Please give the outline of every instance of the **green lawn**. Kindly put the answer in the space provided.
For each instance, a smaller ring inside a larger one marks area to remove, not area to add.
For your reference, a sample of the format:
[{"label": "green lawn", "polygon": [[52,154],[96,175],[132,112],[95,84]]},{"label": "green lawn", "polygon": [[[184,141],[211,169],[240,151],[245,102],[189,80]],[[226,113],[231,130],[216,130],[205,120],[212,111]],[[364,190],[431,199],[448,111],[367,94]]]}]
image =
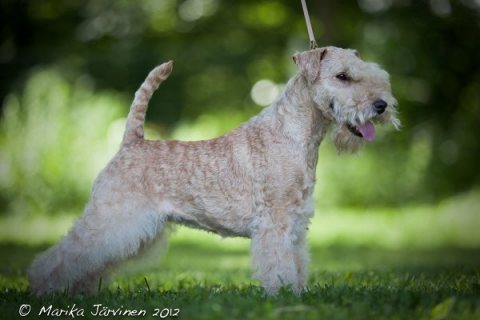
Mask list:
[{"label": "green lawn", "polygon": [[[36,318],[42,307],[52,306],[50,318],[72,318],[67,316],[54,317],[55,309],[84,308],[84,319],[106,318],[92,315],[98,304],[113,309],[146,311],[144,318],[160,318],[179,309],[177,318],[190,319],[480,319],[480,237],[479,192],[429,207],[360,210],[318,209],[309,232],[311,247],[311,272],[308,292],[298,298],[287,290],[274,297],[265,296],[257,281],[250,279],[249,241],[242,239],[225,239],[203,232],[182,228],[172,235],[169,250],[161,257],[155,256],[129,262],[114,275],[111,282],[103,284],[97,295],[70,297],[61,294],[40,299],[30,296],[24,272],[35,254],[45,249],[70,227],[73,218],[65,216],[19,218],[6,216],[0,219],[0,319],[19,319],[19,307],[24,304],[31,304],[30,318]],[[159,316],[154,316],[156,308]],[[116,316],[125,319],[132,317]]]},{"label": "green lawn", "polygon": [[45,248],[3,244],[0,248],[0,254],[3,260],[0,277],[2,319],[15,319],[22,304],[32,304],[30,319],[39,313],[42,306],[65,309],[74,306],[84,309],[85,318],[97,318],[89,314],[96,311],[96,303],[111,308],[146,310],[148,318],[152,318],[156,308],[164,315],[168,313],[164,308],[179,309],[179,319],[358,319],[480,319],[480,250],[472,249],[401,250],[361,247],[313,247],[309,292],[298,298],[287,291],[274,298],[265,297],[257,282],[250,280],[248,249],[244,248],[227,249],[216,240],[198,243],[179,240],[172,243],[168,252],[155,267],[147,267],[134,271],[125,270],[115,276],[112,282],[97,295],[88,297],[81,296],[69,297],[62,295],[52,296],[40,299],[30,296],[27,291],[28,286],[22,272],[35,253]]}]

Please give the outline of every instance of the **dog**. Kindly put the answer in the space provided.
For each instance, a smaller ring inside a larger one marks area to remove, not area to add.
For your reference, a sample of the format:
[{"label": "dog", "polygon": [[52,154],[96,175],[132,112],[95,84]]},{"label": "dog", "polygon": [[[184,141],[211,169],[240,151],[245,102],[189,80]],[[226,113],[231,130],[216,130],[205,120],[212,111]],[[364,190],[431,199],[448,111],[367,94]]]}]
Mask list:
[{"label": "dog", "polygon": [[282,95],[269,107],[231,132],[213,139],[193,142],[177,141],[150,141],[144,139],[144,122],[148,103],[153,93],[172,71],[172,61],[163,64],[152,70],[136,93],[127,119],[125,132],[119,151],[98,176],[83,214],[61,242],[36,258],[28,272],[31,291],[37,295],[66,290],[73,294],[94,292],[100,279],[108,276],[108,271],[125,259],[132,257],[156,240],[170,222],[198,228],[224,236],[250,237],[254,276],[259,279],[268,294],[276,294],[281,287],[290,287],[297,295],[307,289],[308,265],[307,229],[314,212],[313,194],[319,145],[331,127],[334,145],[341,152],[354,152],[367,142],[374,140],[376,136],[375,124],[391,123],[398,129],[400,125],[395,107],[397,103],[391,92],[388,73],[375,64],[363,61],[355,50],[332,47],[325,47],[294,54],[293,59],[299,71],[288,83]]}]

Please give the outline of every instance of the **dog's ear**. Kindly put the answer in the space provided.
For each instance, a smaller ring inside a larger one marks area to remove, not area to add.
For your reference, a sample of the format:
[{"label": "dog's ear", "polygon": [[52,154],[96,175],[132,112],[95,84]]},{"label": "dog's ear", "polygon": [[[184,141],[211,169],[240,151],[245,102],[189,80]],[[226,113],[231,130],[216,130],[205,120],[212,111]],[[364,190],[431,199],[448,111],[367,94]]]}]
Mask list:
[{"label": "dog's ear", "polygon": [[300,71],[307,80],[311,83],[315,82],[320,76],[320,70],[321,62],[325,57],[327,53],[327,49],[325,48],[316,49],[297,53],[292,56],[293,61],[298,67]]}]

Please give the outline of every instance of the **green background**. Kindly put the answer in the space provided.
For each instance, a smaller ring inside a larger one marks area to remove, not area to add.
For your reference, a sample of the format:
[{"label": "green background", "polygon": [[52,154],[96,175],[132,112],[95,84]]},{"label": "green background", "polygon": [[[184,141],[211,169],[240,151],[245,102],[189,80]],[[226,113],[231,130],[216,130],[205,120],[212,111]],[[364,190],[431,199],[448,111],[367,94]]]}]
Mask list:
[{"label": "green background", "polygon": [[147,115],[146,134],[149,139],[198,140],[222,135],[261,111],[264,106],[255,103],[253,87],[267,83],[266,92],[275,95],[296,71],[291,55],[308,49],[308,39],[300,1],[152,0],[135,1],[117,0],[56,1],[0,0],[0,256],[0,306],[8,318],[17,316],[20,302],[30,301],[35,307],[53,302],[59,305],[103,303],[133,307],[166,305],[182,307],[185,318],[289,318],[368,319],[377,318],[474,319],[480,317],[480,231],[480,149],[479,144],[480,100],[480,2],[473,0],[404,0],[308,1],[313,27],[319,46],[332,45],[357,49],[363,59],[376,62],[390,73],[393,93],[398,100],[402,130],[398,132],[388,127],[379,129],[377,140],[355,155],[338,155],[328,138],[321,144],[315,193],[316,211],[309,233],[312,255],[311,291],[299,299],[287,292],[274,299],[264,297],[249,271],[248,240],[222,238],[182,228],[172,235],[171,251],[158,262],[142,268],[143,263],[133,264],[110,282],[98,297],[77,299],[61,296],[39,299],[30,298],[24,272],[34,255],[59,239],[82,212],[94,178],[118,149],[129,107],[135,91],[153,66],[171,59],[175,60],[174,72],[153,97]]}]

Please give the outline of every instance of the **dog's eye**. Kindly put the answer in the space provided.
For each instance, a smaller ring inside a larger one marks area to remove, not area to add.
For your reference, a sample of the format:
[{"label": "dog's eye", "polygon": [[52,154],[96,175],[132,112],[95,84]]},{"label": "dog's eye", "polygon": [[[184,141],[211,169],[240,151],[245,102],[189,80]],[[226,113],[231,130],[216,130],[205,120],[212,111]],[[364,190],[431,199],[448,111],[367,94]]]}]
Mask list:
[{"label": "dog's eye", "polygon": [[347,73],[343,72],[342,72],[338,74],[337,73],[336,77],[338,80],[343,81],[350,81],[351,79]]}]

